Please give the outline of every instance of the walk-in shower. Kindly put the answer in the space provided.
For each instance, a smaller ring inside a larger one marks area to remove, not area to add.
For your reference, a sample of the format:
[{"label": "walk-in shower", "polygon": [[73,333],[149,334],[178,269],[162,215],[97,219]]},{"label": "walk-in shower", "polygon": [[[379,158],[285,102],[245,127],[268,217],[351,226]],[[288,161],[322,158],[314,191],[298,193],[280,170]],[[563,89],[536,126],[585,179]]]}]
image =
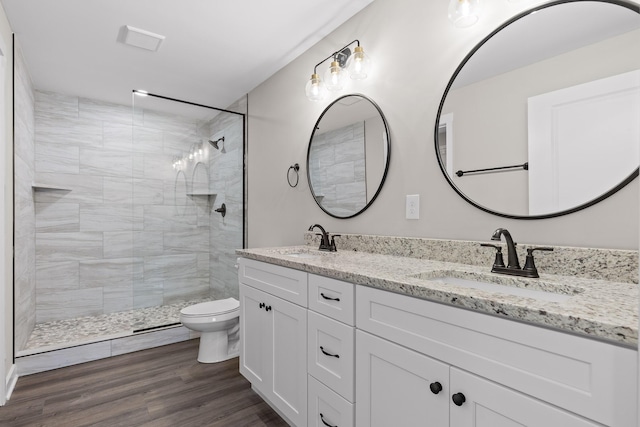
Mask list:
[{"label": "walk-in shower", "polygon": [[[244,247],[244,143],[246,98],[225,110],[153,94],[133,95],[132,106],[122,106],[94,100],[36,91],[34,110],[35,122],[32,202],[35,219],[33,225],[16,223],[19,234],[32,227],[35,245],[32,256],[16,255],[17,271],[32,269],[35,273],[31,290],[15,294],[30,294],[33,306],[15,314],[29,319],[16,318],[16,349],[18,356],[49,349],[123,337],[177,324],[179,309],[194,302],[238,296],[234,249]],[[225,216],[218,214],[221,206],[225,207]]]}]

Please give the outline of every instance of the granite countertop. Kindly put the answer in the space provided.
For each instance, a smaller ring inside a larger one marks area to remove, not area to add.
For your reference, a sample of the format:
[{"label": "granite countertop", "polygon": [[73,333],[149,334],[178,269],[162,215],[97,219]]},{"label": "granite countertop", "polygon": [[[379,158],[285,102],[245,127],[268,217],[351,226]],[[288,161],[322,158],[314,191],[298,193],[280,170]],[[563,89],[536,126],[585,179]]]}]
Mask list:
[{"label": "granite countertop", "polygon": [[[607,341],[635,348],[638,342],[638,284],[625,283],[540,273],[539,279],[524,278],[490,273],[490,266],[485,267],[456,263],[353,251],[322,252],[307,245],[299,246],[236,250],[237,255],[247,258],[267,262],[345,281],[474,310]],[[440,276],[456,277],[508,285],[506,292],[475,289],[432,280]],[[569,296],[562,301],[550,301],[507,293],[512,287],[549,292]]]}]

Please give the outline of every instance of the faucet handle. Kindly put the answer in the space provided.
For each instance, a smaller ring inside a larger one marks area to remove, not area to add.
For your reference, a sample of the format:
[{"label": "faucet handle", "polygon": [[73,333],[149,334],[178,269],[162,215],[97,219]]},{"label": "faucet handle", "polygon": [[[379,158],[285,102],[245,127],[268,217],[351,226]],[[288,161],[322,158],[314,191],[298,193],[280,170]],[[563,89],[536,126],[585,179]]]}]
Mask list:
[{"label": "faucet handle", "polygon": [[496,245],[485,243],[481,243],[481,246],[486,247],[491,247],[495,249],[496,249],[496,253],[494,262],[493,267],[505,267],[503,257],[502,251],[502,247],[498,245]]},{"label": "faucet handle", "polygon": [[525,264],[523,270],[532,273],[531,277],[539,277],[536,266],[534,261],[533,252],[537,250],[540,251],[553,251],[554,249],[550,247],[537,247],[533,248],[528,248],[526,258]]},{"label": "faucet handle", "polygon": [[336,237],[340,237],[342,235],[338,234],[334,234],[332,235],[331,236],[330,247],[330,251],[337,252],[337,249],[334,238]]}]

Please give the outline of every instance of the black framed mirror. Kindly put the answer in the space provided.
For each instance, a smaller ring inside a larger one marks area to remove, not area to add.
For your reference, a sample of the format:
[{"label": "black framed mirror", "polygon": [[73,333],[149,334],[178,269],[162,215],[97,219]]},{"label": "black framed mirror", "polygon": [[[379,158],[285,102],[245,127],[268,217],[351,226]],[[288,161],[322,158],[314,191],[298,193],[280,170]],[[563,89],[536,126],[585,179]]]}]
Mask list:
[{"label": "black framed mirror", "polygon": [[310,138],[307,155],[307,176],[311,193],[319,207],[330,216],[338,218],[351,218],[363,212],[373,203],[383,186],[390,162],[390,135],[388,125],[383,113],[377,104],[366,96],[359,94],[349,94],[334,100],[321,114],[315,125]]},{"label": "black framed mirror", "polygon": [[636,53],[640,35],[640,5],[621,1],[569,0],[548,3],[522,13],[499,27],[483,40],[466,56],[449,81],[439,107],[435,125],[435,148],[440,168],[453,189],[470,204],[491,214],[518,219],[538,219],[554,217],[578,211],[601,201],[618,191],[638,176],[638,160],[640,155],[640,56]]}]

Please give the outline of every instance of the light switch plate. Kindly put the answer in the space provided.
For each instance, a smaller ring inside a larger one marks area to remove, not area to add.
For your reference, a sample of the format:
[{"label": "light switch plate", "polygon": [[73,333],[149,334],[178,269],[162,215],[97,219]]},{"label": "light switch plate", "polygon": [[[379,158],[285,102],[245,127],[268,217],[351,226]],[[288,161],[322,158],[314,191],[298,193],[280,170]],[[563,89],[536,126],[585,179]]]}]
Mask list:
[{"label": "light switch plate", "polygon": [[406,195],[406,219],[419,219],[419,213],[420,197],[418,193],[414,195]]}]

